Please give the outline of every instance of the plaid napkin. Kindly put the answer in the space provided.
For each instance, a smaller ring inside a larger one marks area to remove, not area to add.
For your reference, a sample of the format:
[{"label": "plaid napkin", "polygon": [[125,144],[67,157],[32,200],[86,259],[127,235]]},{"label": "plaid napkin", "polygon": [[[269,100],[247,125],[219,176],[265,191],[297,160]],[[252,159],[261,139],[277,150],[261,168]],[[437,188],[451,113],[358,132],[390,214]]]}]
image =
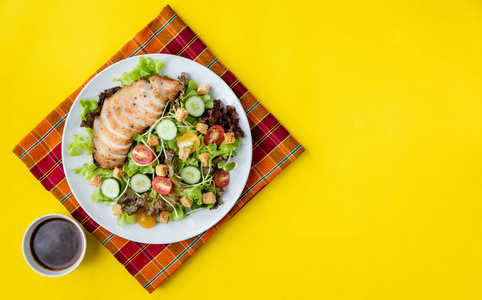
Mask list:
[{"label": "plaid napkin", "polygon": [[[13,150],[45,188],[52,193],[81,224],[100,241],[141,285],[150,293],[152,292],[184,263],[227,221],[231,218],[265,186],[305,150],[279,122],[275,117],[260,104],[248,90],[211,52],[203,42],[181,19],[170,7],[166,6],[159,15],[122,48],[80,87],[59,105],[26,136],[19,143]],[[115,235],[98,225],[79,205],[73,196],[65,178],[61,156],[61,140],[65,119],[74,100],[88,81],[98,73],[108,66],[126,58],[147,53],[164,53],[178,55],[191,59],[211,69],[227,83],[240,100],[249,120],[253,142],[253,160],[248,181],[238,201],[229,213],[216,225],[199,235],[184,241],[168,244],[143,244],[127,240]]]}]

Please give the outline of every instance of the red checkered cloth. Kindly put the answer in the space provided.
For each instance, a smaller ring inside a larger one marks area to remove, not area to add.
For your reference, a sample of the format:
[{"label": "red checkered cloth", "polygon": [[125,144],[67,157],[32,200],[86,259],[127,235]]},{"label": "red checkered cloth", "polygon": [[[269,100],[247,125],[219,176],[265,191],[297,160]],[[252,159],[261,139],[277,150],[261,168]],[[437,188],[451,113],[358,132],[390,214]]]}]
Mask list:
[{"label": "red checkered cloth", "polygon": [[[215,57],[203,42],[181,19],[168,5],[160,14],[143,29],[81,86],[58,106],[27,135],[20,142],[13,150],[45,188],[53,194],[82,225],[100,241],[141,285],[150,293],[179,268],[184,263],[227,221],[232,217],[276,176],[302,153],[304,149],[270,112],[266,110],[241,82]],[[184,241],[168,244],[143,244],[127,240],[113,234],[101,227],[87,215],[73,196],[65,178],[61,155],[61,140],[65,119],[73,102],[87,82],[105,68],[125,58],[147,53],[164,53],[182,56],[198,62],[212,70],[226,82],[238,97],[247,115],[250,125],[253,142],[253,156],[252,165],[247,183],[238,201],[229,213],[218,223],[208,230],[197,236]]]}]

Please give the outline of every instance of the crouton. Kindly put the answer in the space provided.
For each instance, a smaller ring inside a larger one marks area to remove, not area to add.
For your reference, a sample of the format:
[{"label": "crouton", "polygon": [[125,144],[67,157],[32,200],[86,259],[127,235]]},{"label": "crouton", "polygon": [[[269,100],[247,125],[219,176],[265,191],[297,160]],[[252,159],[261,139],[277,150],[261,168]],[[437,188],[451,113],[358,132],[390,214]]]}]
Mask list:
[{"label": "crouton", "polygon": [[123,213],[122,206],[120,204],[116,204],[112,206],[112,210],[114,215],[122,215]]},{"label": "crouton", "polygon": [[193,202],[187,197],[188,196],[183,195],[180,200],[181,204],[185,206],[186,207],[191,207]]},{"label": "crouton", "polygon": [[168,172],[168,166],[163,164],[159,164],[158,166],[157,164],[155,171],[157,176],[167,176]]},{"label": "crouton", "polygon": [[162,223],[167,224],[169,221],[169,215],[166,211],[162,211],[159,216],[159,222]]},{"label": "crouton", "polygon": [[100,187],[100,186],[102,182],[102,177],[99,175],[93,175],[93,176],[90,181],[89,184],[92,186],[96,187]]},{"label": "crouton", "polygon": [[208,125],[201,123],[197,123],[196,126],[196,131],[197,129],[200,133],[204,134],[207,134],[208,126]]},{"label": "crouton", "polygon": [[186,161],[189,156],[190,152],[190,148],[186,147],[181,147],[179,150],[179,158],[184,161]]},{"label": "crouton", "polygon": [[216,202],[216,198],[213,192],[207,192],[209,193],[204,193],[203,196],[203,203],[206,204],[211,204]]},{"label": "crouton", "polygon": [[224,134],[224,140],[225,144],[231,144],[235,143],[236,140],[233,132],[229,132]]},{"label": "crouton", "polygon": [[178,108],[175,114],[175,119],[180,122],[186,121],[185,120],[187,116],[188,116],[189,112],[183,108]]},{"label": "crouton", "polygon": [[113,176],[118,179],[121,179],[125,174],[125,172],[119,168],[117,167],[115,167],[113,172]]},{"label": "crouton", "polygon": [[210,85],[208,84],[201,84],[198,86],[197,93],[199,95],[205,95],[209,94],[210,89]]},{"label": "crouton", "polygon": [[155,147],[155,146],[159,145],[159,139],[155,136],[151,136],[153,137],[149,137],[148,141],[148,145],[151,147]]},{"label": "crouton", "polygon": [[209,158],[210,154],[206,152],[207,153],[203,153],[199,154],[199,159],[201,160],[202,164],[203,167],[207,167],[209,164]]}]

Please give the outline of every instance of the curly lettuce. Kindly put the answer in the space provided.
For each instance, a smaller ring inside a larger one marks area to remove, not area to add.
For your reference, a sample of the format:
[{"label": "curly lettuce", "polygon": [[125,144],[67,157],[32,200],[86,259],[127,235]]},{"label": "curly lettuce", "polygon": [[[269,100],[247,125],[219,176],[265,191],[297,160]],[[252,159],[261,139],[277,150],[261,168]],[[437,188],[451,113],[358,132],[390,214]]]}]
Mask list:
[{"label": "curly lettuce", "polygon": [[126,213],[123,214],[118,216],[117,219],[117,224],[122,227],[123,227],[127,224],[129,224],[131,225],[135,223],[135,215],[129,215]]},{"label": "curly lettuce", "polygon": [[194,202],[198,205],[202,205],[202,199],[203,187],[202,185],[198,185],[198,186],[187,188],[186,188],[180,193],[183,195],[184,195]]},{"label": "curly lettuce", "polygon": [[108,204],[112,204],[113,200],[109,198],[104,195],[103,194],[100,189],[98,189],[93,192],[91,196],[91,200],[96,203]]},{"label": "curly lettuce", "polygon": [[161,69],[165,67],[165,65],[162,61],[158,60],[154,60],[148,56],[147,58],[140,56],[139,61],[136,67],[132,71],[123,73],[121,78],[113,78],[113,82],[119,81],[122,87],[133,84],[134,82],[138,80],[142,77],[148,78],[152,75],[161,75]]},{"label": "curly lettuce", "polygon": [[98,175],[105,179],[112,177],[113,177],[113,170],[100,168],[93,164],[90,164],[84,163],[82,167],[80,168],[73,169],[75,175],[80,173],[83,176],[85,176],[87,180],[90,180],[94,175]]},{"label": "curly lettuce", "polygon": [[174,208],[176,209],[175,210],[168,212],[170,220],[174,221],[178,221],[182,220],[185,216],[183,209],[179,206],[178,206]]},{"label": "curly lettuce", "polygon": [[86,133],[87,135],[86,137],[82,137],[76,134],[74,134],[74,138],[72,142],[68,147],[68,151],[71,156],[78,156],[83,152],[87,153],[88,154],[92,154],[93,145],[92,138],[94,134],[94,133],[93,129],[89,128],[85,128]]},{"label": "curly lettuce", "polygon": [[80,101],[80,105],[82,109],[81,116],[80,114],[81,120],[86,120],[86,115],[90,112],[96,112],[98,108],[98,104],[97,100],[91,99],[81,99]]}]

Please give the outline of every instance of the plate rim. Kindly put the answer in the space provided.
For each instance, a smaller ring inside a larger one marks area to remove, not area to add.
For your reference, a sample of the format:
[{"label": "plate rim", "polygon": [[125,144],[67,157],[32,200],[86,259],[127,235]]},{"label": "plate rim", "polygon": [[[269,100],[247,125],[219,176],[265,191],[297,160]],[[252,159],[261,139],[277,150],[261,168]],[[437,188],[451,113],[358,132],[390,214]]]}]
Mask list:
[{"label": "plate rim", "polygon": [[[247,168],[245,178],[242,178],[243,187],[240,192],[229,206],[226,213],[222,214],[215,218],[200,230],[194,231],[194,233],[188,237],[184,237],[163,242],[154,242],[141,239],[132,239],[132,237],[126,237],[118,233],[115,233],[101,224],[98,220],[88,213],[88,211],[79,199],[76,194],[69,179],[69,176],[66,169],[63,170],[68,185],[74,197],[85,212],[91,218],[100,226],[111,232],[111,233],[128,240],[135,242],[153,244],[166,244],[178,242],[200,235],[210,229],[223,219],[232,209],[235,206],[243,192],[245,186],[249,177],[252,161],[252,138],[250,130],[249,130],[243,139],[249,142],[245,147],[251,147],[251,151],[248,151],[249,155],[249,161],[246,161]],[[193,60],[180,56],[170,54],[158,53],[153,53],[151,54],[144,54],[126,58],[115,63],[107,67],[90,79],[80,91],[69,109],[64,125],[64,129],[62,135],[62,140],[61,157],[64,162],[64,156],[67,151],[67,145],[64,143],[67,131],[65,128],[69,122],[72,110],[75,104],[80,101],[80,97],[83,91],[87,89],[96,79],[118,64],[128,61],[137,59],[140,57],[148,57],[162,59],[162,57],[174,57],[185,61],[188,63],[194,63],[200,66],[203,70],[208,72],[220,79],[221,84],[225,86],[235,101],[237,101],[242,109],[242,113],[238,112],[239,117],[244,119],[248,127],[250,129],[249,121],[245,111],[239,99],[234,92],[222,78],[205,66]],[[175,222],[182,222],[183,220]],[[224,101],[221,99],[225,105]]]}]

